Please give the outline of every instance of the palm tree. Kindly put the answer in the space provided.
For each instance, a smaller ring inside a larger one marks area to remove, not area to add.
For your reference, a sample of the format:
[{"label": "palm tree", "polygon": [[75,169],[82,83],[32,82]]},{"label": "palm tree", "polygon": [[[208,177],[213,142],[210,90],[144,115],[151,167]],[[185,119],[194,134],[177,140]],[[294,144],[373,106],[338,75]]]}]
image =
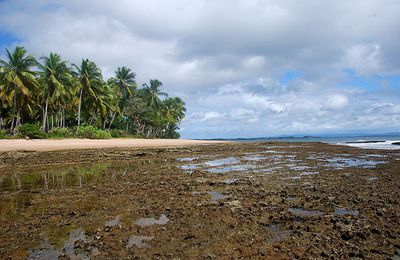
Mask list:
[{"label": "palm tree", "polygon": [[51,98],[63,102],[66,98],[69,93],[68,87],[71,86],[72,82],[71,74],[66,61],[61,59],[60,55],[54,53],[50,53],[50,55],[41,57],[44,62],[38,66],[41,70],[41,76],[43,80],[45,89],[45,94],[46,98],[43,118],[42,127],[43,130],[46,130],[46,125],[48,116],[48,112],[49,100]]},{"label": "palm tree", "polygon": [[163,103],[164,105],[164,113],[166,117],[172,119],[178,123],[180,123],[183,118],[184,118],[186,110],[185,104],[183,100],[181,98],[177,97],[172,97],[174,98],[169,98],[165,99]]},{"label": "palm tree", "polygon": [[121,98],[128,98],[133,95],[134,91],[136,87],[136,83],[135,79],[136,75],[132,70],[124,66],[122,67],[118,67],[116,71],[115,72],[115,77],[111,78],[109,81],[110,85],[114,87],[117,87],[117,95]]},{"label": "palm tree", "polygon": [[83,59],[81,64],[79,67],[73,63],[73,67],[75,68],[75,73],[74,73],[78,80],[79,88],[79,94],[78,117],[78,126],[80,126],[81,118],[81,111],[82,105],[85,100],[94,102],[98,104],[100,100],[99,95],[102,91],[103,83],[102,75],[100,70],[95,63],[87,59]]},{"label": "palm tree", "polygon": [[[118,99],[118,112],[122,112],[127,105],[129,97],[134,96],[137,85],[135,80],[136,74],[130,69],[124,66],[122,67],[118,67],[115,73],[115,77],[111,78],[108,82],[110,86],[116,89],[116,95]],[[114,108],[114,112],[112,116],[109,128],[109,130],[116,116],[116,112]],[[127,128],[129,123],[127,117],[123,117],[126,118]]]},{"label": "palm tree", "polygon": [[143,99],[148,102],[148,103],[151,107],[156,108],[158,109],[162,107],[162,101],[160,97],[161,96],[165,96],[166,98],[169,94],[160,91],[161,85],[162,87],[162,82],[161,82],[156,79],[153,80],[150,80],[150,87],[146,84],[147,83],[143,84]]},{"label": "palm tree", "polygon": [[178,138],[180,134],[176,131],[180,128],[178,126],[184,117],[185,115],[186,109],[184,101],[180,98],[179,97],[176,97],[172,98],[168,98],[163,101],[164,106],[163,107],[163,114],[166,121],[165,132],[165,137],[172,138]]},{"label": "palm tree", "polygon": [[12,54],[6,47],[7,61],[0,59],[1,73],[1,77],[3,80],[3,85],[1,93],[4,99],[12,98],[12,105],[13,109],[11,125],[11,131],[14,131],[15,126],[19,125],[21,117],[20,113],[23,103],[25,102],[25,107],[29,112],[33,111],[30,103],[33,101],[32,95],[39,86],[34,73],[31,69],[32,67],[37,65],[36,59],[31,55],[26,55],[27,53],[24,47],[16,47]]}]

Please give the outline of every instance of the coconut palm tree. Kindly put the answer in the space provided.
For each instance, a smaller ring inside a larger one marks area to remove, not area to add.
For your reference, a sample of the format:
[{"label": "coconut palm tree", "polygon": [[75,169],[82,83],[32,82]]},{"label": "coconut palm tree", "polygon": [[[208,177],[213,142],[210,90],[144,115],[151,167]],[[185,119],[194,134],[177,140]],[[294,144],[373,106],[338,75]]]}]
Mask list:
[{"label": "coconut palm tree", "polygon": [[173,98],[168,98],[163,101],[163,115],[165,119],[166,123],[165,130],[165,137],[170,138],[178,138],[180,134],[176,132],[179,128],[178,126],[185,115],[186,109],[184,101],[180,98],[179,97],[175,97]]},{"label": "coconut palm tree", "polygon": [[184,118],[186,110],[185,104],[183,100],[181,98],[177,97],[172,97],[174,98],[168,98],[163,101],[164,113],[165,117],[172,119],[177,122],[180,123],[183,118]]},{"label": "coconut palm tree", "polygon": [[45,56],[41,57],[44,63],[39,65],[41,77],[44,86],[45,98],[46,96],[42,127],[43,130],[48,130],[46,129],[48,114],[49,100],[53,99],[63,103],[68,95],[70,91],[68,89],[72,83],[72,77],[66,61],[61,59],[61,56],[55,53],[50,53],[49,56]]},{"label": "coconut palm tree", "polygon": [[81,120],[81,109],[85,101],[92,102],[99,104],[100,99],[100,95],[99,95],[102,91],[103,84],[103,80],[102,75],[100,70],[95,63],[87,59],[83,59],[80,66],[73,64],[74,70],[75,68],[74,74],[77,78],[79,86],[79,94],[78,117],[78,126],[80,126]]},{"label": "coconut palm tree", "polygon": [[142,94],[143,92],[143,98],[150,106],[154,108],[159,109],[163,106],[162,101],[160,97],[161,96],[167,97],[168,95],[167,93],[161,92],[160,87],[161,89],[162,84],[163,83],[156,79],[152,80],[150,80],[150,87],[146,84],[147,83],[143,84],[143,89]]},{"label": "coconut palm tree", "polygon": [[31,55],[27,55],[27,52],[24,47],[16,47],[12,53],[6,48],[7,61],[0,59],[1,72],[1,77],[3,81],[1,94],[4,100],[8,99],[12,99],[12,108],[13,108],[11,124],[11,131],[14,131],[15,127],[19,125],[21,120],[21,110],[23,106],[28,112],[32,112],[32,106],[33,97],[32,95],[39,86],[38,82],[35,76],[35,72],[31,71],[32,67],[37,65],[36,59]]},{"label": "coconut palm tree", "polygon": [[134,92],[137,85],[135,80],[136,74],[130,69],[124,66],[122,67],[118,67],[113,78],[109,79],[109,84],[112,86],[117,88],[117,95],[121,98],[128,98],[133,95]]}]

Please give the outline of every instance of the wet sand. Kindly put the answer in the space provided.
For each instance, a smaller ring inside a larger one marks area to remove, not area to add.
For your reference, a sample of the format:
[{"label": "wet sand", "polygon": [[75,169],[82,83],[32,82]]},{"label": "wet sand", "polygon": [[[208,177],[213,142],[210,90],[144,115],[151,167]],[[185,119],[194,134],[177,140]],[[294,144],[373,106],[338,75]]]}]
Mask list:
[{"label": "wet sand", "polygon": [[374,259],[397,259],[400,255],[400,157],[399,151],[368,150],[317,143],[231,143],[225,144],[168,148],[130,149],[126,148],[39,152],[14,151],[0,154],[0,258],[69,258],[118,259],[125,258],[148,259],[180,259],[251,258],[274,259],[345,259],[349,258]]},{"label": "wet sand", "polygon": [[21,150],[30,151],[53,151],[62,150],[93,149],[116,148],[135,148],[158,147],[175,147],[191,145],[209,144],[224,143],[221,141],[187,140],[183,139],[142,139],[120,138],[115,139],[106,139],[102,140],[84,139],[44,139],[26,140],[22,139],[8,140],[0,140],[0,152]]}]

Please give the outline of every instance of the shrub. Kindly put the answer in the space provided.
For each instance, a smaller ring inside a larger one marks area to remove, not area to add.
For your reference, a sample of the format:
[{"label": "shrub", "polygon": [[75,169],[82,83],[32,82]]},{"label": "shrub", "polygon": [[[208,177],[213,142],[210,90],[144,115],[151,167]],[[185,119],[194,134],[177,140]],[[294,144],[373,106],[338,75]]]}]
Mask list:
[{"label": "shrub", "polygon": [[111,136],[114,138],[125,137],[129,137],[130,135],[125,132],[127,131],[116,129],[112,129],[110,132]]},{"label": "shrub", "polygon": [[50,138],[67,138],[74,137],[74,132],[69,128],[54,128],[50,130],[48,134]]},{"label": "shrub", "polygon": [[105,130],[101,130],[89,125],[90,126],[83,126],[77,127],[76,132],[77,137],[83,138],[96,139],[106,139],[111,138],[111,133]]},{"label": "shrub", "polygon": [[20,137],[28,137],[34,139],[41,139],[46,138],[46,133],[39,128],[41,127],[37,124],[25,124],[18,126],[16,130],[17,132],[17,136]]},{"label": "shrub", "polygon": [[0,129],[0,139],[4,139],[8,137],[7,135],[7,131],[2,129]]}]

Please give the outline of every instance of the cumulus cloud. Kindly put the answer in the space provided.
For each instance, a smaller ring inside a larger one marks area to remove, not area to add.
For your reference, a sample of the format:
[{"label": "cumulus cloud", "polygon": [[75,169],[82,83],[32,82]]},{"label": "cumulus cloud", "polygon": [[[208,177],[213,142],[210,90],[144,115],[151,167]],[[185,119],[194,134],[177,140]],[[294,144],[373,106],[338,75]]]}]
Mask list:
[{"label": "cumulus cloud", "polygon": [[[0,29],[12,34],[19,40],[10,45],[22,44],[39,56],[54,51],[76,64],[83,58],[90,58],[97,62],[106,77],[110,77],[117,66],[129,66],[137,73],[139,84],[153,78],[161,79],[168,93],[183,96],[188,106],[188,116],[185,120],[182,133],[184,137],[251,136],[310,131],[365,129],[399,130],[395,111],[399,104],[398,85],[390,81],[386,85],[388,90],[372,91],[362,84],[348,83],[348,75],[342,71],[349,69],[367,81],[375,77],[400,77],[400,57],[398,25],[400,21],[400,6],[397,0],[364,0],[327,2],[315,0],[304,2],[289,0],[216,1],[204,0],[195,1],[173,0],[169,1],[153,0],[144,1],[130,0],[107,1],[103,0],[70,1],[52,0],[25,1],[21,0],[0,1]],[[287,77],[287,72],[297,72],[300,76],[293,78]],[[383,117],[380,124],[370,122]]]}]

